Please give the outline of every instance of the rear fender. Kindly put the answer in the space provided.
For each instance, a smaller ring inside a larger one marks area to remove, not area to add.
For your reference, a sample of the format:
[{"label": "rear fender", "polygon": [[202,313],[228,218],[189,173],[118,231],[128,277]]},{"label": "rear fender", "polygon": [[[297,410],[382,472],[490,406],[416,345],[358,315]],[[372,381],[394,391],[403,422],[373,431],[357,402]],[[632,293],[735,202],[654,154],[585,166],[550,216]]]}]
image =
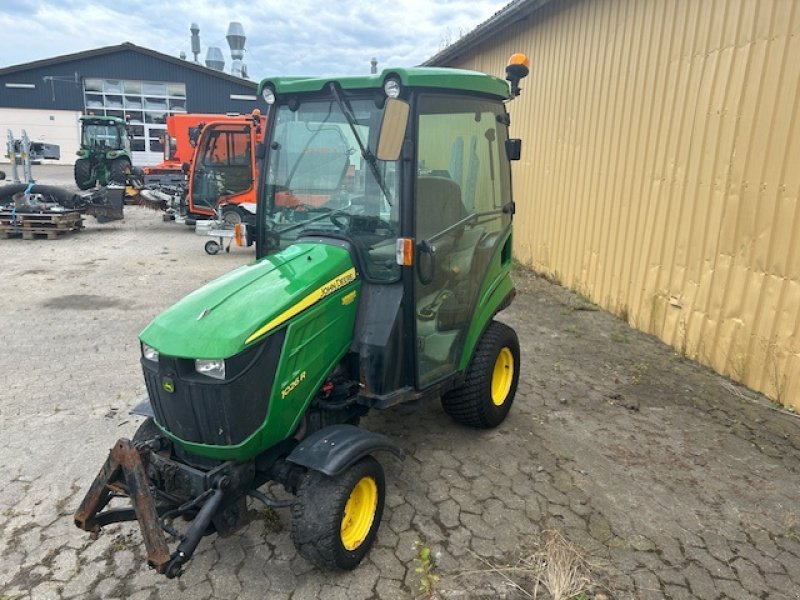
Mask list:
[{"label": "rear fender", "polygon": [[371,432],[352,425],[341,424],[323,428],[304,439],[289,455],[286,460],[290,462],[322,473],[329,476],[337,475],[362,458],[376,451],[389,451],[399,459],[404,459],[404,452],[384,435]]}]

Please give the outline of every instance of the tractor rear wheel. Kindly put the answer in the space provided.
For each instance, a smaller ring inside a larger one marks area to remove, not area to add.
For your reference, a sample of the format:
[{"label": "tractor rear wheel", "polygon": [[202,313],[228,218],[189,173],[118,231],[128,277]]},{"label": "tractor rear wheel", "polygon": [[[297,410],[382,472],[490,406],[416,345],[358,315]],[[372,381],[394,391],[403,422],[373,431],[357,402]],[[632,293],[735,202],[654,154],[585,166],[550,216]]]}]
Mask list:
[{"label": "tractor rear wheel", "polygon": [[90,160],[83,158],[76,160],[74,167],[74,177],[77,187],[81,190],[85,190],[93,187],[95,182],[91,181],[92,171]]},{"label": "tractor rear wheel", "polygon": [[350,570],[358,566],[374,542],[381,519],[385,500],[385,479],[381,464],[371,457],[365,457],[343,472],[333,477],[314,471],[308,473],[298,489],[297,500],[293,506],[292,525],[292,539],[299,553],[318,566],[330,569]]},{"label": "tractor rear wheel", "polygon": [[520,355],[518,337],[513,329],[496,321],[491,321],[478,343],[467,371],[464,385],[442,396],[442,405],[446,413],[456,421],[464,425],[486,429],[496,427],[505,419],[513,402],[519,378]]},{"label": "tractor rear wheel", "polygon": [[129,159],[125,157],[122,157],[112,160],[109,171],[109,182],[115,183],[123,185],[127,182],[127,179],[131,171],[131,163]]}]

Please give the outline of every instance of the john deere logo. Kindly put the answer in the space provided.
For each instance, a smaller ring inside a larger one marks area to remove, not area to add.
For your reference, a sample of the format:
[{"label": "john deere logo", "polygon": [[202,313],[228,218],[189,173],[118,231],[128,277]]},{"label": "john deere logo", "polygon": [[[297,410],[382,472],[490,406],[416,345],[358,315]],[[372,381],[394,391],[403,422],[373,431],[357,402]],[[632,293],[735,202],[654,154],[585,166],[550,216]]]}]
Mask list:
[{"label": "john deere logo", "polygon": [[170,393],[174,393],[175,389],[175,385],[172,379],[168,377],[164,377],[162,381],[162,387],[165,392]]}]

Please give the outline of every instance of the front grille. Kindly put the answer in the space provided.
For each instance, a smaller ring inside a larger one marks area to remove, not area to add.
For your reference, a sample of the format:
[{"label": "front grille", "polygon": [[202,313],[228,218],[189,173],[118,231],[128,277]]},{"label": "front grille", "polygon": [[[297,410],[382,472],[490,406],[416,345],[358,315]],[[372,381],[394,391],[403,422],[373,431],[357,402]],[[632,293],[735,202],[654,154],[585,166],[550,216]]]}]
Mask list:
[{"label": "front grille", "polygon": [[[193,359],[183,359],[161,355],[157,366],[145,359],[141,360],[148,393],[157,423],[182,441],[224,446],[239,444],[258,429],[266,418],[275,373],[284,339],[284,329],[226,362],[227,380],[219,381],[196,373]],[[174,389],[171,393],[164,390],[166,381],[171,381]]]}]

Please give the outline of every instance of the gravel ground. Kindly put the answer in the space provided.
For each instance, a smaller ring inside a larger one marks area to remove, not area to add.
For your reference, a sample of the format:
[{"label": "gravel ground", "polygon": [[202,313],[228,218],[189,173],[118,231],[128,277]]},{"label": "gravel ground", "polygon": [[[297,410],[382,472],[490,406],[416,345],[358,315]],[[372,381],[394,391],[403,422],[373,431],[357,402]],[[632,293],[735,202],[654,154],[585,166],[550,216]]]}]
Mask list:
[{"label": "gravel ground", "polygon": [[[690,361],[563,289],[522,270],[516,274],[519,296],[501,318],[518,330],[523,354],[520,387],[510,417],[495,431],[477,432],[452,424],[437,403],[402,407],[370,415],[362,424],[394,439],[409,455],[402,464],[387,459],[387,507],[376,546],[356,572],[322,573],[296,554],[288,535],[289,513],[281,508],[274,516],[253,510],[253,522],[229,538],[204,538],[185,576],[169,582],[146,569],[140,535],[134,524],[110,526],[95,541],[72,525],[71,515],[116,438],[132,435],[139,421],[126,411],[145,391],[139,368],[138,332],[158,313],[200,285],[254,257],[242,248],[210,258],[202,250],[204,239],[144,208],[126,207],[126,220],[99,226],[89,217],[86,230],[54,240],[0,240],[3,349],[0,353],[0,598],[410,598],[421,595],[414,543],[421,540],[436,556],[434,592],[443,598],[548,598],[535,573],[549,536],[564,536],[586,563],[589,598],[800,598],[800,420]],[[43,183],[70,183],[71,168],[34,166],[34,175]]]}]

